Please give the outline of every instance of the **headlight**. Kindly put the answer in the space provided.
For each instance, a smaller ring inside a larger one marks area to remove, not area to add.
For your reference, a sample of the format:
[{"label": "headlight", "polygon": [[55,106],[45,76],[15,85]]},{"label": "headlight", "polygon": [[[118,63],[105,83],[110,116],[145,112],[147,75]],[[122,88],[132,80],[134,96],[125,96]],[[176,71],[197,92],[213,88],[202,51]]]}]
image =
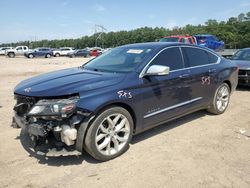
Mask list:
[{"label": "headlight", "polygon": [[31,109],[28,114],[28,116],[56,116],[67,117],[67,115],[71,113],[75,110],[76,106],[76,102],[79,100],[74,98],[75,99],[59,99],[43,100],[39,100]]}]

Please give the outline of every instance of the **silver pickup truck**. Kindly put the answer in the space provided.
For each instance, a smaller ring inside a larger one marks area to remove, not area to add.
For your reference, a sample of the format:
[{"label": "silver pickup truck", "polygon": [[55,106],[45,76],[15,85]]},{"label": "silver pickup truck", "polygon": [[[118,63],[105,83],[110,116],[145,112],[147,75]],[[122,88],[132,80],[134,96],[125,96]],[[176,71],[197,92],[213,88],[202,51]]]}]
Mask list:
[{"label": "silver pickup truck", "polygon": [[5,55],[6,55],[11,58],[15,58],[13,57],[20,55],[24,55],[24,53],[29,51],[29,48],[26,46],[17,46],[16,48],[7,50],[5,53]]}]

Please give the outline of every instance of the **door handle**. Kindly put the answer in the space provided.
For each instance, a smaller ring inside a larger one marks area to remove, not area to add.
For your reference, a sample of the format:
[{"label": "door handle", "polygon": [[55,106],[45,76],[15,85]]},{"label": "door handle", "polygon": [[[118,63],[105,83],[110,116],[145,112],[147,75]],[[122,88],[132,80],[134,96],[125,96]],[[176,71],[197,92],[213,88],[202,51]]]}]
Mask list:
[{"label": "door handle", "polygon": [[209,71],[207,72],[212,73],[216,73],[216,69],[209,69]]},{"label": "door handle", "polygon": [[179,76],[180,79],[184,79],[189,77],[191,75],[187,74],[183,74]]}]

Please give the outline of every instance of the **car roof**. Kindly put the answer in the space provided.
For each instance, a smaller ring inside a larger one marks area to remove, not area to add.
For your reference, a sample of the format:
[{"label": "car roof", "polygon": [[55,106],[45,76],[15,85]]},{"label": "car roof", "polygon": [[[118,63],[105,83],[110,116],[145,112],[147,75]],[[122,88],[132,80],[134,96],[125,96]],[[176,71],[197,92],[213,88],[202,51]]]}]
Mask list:
[{"label": "car roof", "polygon": [[209,34],[200,34],[198,35],[193,35],[196,37],[210,37],[214,35]]},{"label": "car roof", "polygon": [[123,45],[122,47],[140,48],[148,48],[159,49],[168,47],[173,46],[193,46],[195,45],[182,43],[176,42],[147,42],[145,43],[138,43]]},{"label": "car roof", "polygon": [[164,36],[163,38],[167,38],[178,37],[183,37],[181,38],[189,37],[193,37],[190,35],[172,35],[168,36]]},{"label": "car roof", "polygon": [[241,50],[250,50],[250,48],[241,48],[243,49],[238,49]]}]

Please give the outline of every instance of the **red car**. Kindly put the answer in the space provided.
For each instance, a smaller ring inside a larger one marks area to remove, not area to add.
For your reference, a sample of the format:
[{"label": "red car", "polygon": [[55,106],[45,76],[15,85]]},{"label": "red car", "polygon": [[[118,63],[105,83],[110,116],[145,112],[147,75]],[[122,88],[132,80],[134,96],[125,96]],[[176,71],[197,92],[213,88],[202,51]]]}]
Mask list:
[{"label": "red car", "polygon": [[93,50],[91,50],[90,53],[91,56],[98,56],[102,54],[99,50],[95,49]]},{"label": "red car", "polygon": [[187,35],[171,35],[173,36],[168,36],[161,38],[159,42],[179,42],[189,44],[196,44],[196,40],[193,36]]}]

